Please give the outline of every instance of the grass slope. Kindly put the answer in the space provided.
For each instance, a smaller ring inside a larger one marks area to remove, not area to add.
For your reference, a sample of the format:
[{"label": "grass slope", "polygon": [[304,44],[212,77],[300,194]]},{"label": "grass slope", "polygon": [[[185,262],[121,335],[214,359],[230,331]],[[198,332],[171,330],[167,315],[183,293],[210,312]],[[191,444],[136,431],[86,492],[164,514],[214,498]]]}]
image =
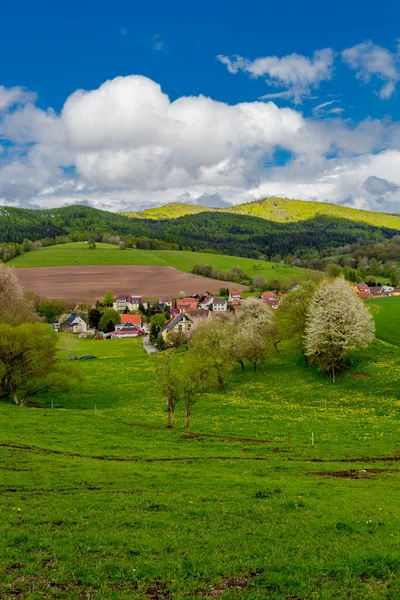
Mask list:
[{"label": "grass slope", "polygon": [[365,223],[379,227],[385,227],[400,230],[400,216],[351,208],[334,204],[278,198],[268,198],[238,205],[227,209],[212,209],[205,207],[187,205],[177,202],[168,204],[164,206],[135,213],[122,213],[127,216],[152,219],[172,219],[187,215],[213,211],[234,213],[257,217],[277,222],[293,222],[311,219],[318,215],[326,215]]},{"label": "grass slope", "polygon": [[[262,275],[269,280],[276,279],[285,280],[293,277],[302,278],[303,270],[300,268],[251,259],[216,254],[158,250],[128,250],[122,251],[115,245],[98,243],[95,250],[89,250],[86,243],[73,243],[61,245],[45,247],[23,254],[8,262],[7,266],[16,268],[23,267],[34,267],[84,265],[134,264],[141,265],[172,266],[181,271],[190,272],[195,264],[202,264],[211,265],[224,271],[228,270],[235,265],[240,265],[251,278],[255,275]],[[252,267],[256,264],[261,266],[261,270],[256,270]],[[222,287],[225,282],[221,282]]]},{"label": "grass slope", "polygon": [[[399,569],[400,519],[398,501],[400,370],[397,350],[376,340],[368,351],[353,354],[354,365],[336,385],[331,385],[287,347],[260,373],[235,371],[227,392],[212,390],[194,407],[191,431],[183,430],[183,407],[178,408],[176,430],[165,430],[165,405],[154,385],[153,370],[158,358],[145,355],[138,340],[78,341],[77,354],[94,353],[98,360],[80,364],[86,378],[74,392],[39,398],[45,409],[19,408],[0,402],[0,595],[2,599],[123,600],[209,598],[261,600],[354,598],[393,599],[400,597]],[[311,431],[315,433],[316,445],[311,447]]]},{"label": "grass slope", "polygon": [[376,326],[376,333],[377,337],[396,346],[400,346],[400,297],[388,297],[386,298],[372,299],[367,301],[367,302],[373,313]]}]

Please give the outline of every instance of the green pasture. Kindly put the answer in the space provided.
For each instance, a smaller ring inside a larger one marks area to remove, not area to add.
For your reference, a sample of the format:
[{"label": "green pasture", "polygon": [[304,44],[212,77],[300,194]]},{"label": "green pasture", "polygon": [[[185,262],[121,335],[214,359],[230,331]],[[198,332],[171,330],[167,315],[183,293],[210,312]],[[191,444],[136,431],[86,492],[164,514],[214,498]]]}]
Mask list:
[{"label": "green pasture", "polygon": [[[90,251],[87,244],[82,242],[45,247],[20,255],[6,264],[10,267],[37,267],[83,265],[144,265],[171,266],[185,272],[191,272],[194,265],[199,264],[211,265],[225,272],[235,265],[240,265],[250,277],[257,275],[263,275],[267,280],[278,279],[282,280],[294,278],[301,279],[303,272],[301,268],[252,259],[216,254],[166,250],[142,250],[134,249],[120,250],[116,245],[98,243],[96,249]],[[255,264],[262,267],[258,270],[253,268]]]},{"label": "green pasture", "polygon": [[[213,388],[194,406],[191,428],[184,430],[184,407],[178,405],[175,430],[167,430],[165,404],[154,382],[154,369],[160,357],[146,355],[139,340],[89,341],[77,341],[76,355],[95,354],[96,360],[76,363],[84,378],[72,392],[40,396],[32,406],[20,408],[0,401],[0,597],[5,600],[80,599],[118,600],[211,598],[260,600],[361,599],[396,599],[400,597],[400,515],[397,504],[400,479],[400,356],[397,348],[376,340],[368,350],[352,354],[352,368],[334,385],[306,364],[296,350],[286,347],[255,374],[235,368],[225,392]],[[184,352],[174,356],[177,366],[191,355]],[[58,359],[65,360],[66,354],[61,346]]]},{"label": "green pasture", "polygon": [[367,303],[370,309],[373,313],[376,327],[376,333],[377,337],[396,346],[400,346],[400,296],[394,296],[368,300]]}]

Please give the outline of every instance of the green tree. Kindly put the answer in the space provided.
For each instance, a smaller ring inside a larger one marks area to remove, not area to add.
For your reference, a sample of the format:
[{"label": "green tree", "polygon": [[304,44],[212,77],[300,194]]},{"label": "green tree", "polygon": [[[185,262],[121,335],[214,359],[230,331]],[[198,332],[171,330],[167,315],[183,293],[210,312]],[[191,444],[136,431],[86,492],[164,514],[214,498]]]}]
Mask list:
[{"label": "green tree", "polygon": [[101,317],[98,325],[98,329],[106,333],[114,330],[115,326],[116,325],[121,323],[121,319],[120,314],[116,311],[112,309],[106,309]]},{"label": "green tree", "polygon": [[56,356],[57,346],[57,334],[47,325],[36,323],[19,325],[14,327],[6,324],[0,324],[0,397],[11,397],[15,405],[24,405],[30,397],[52,390],[68,389],[73,381],[77,376],[77,372],[58,361]]},{"label": "green tree", "polygon": [[160,360],[155,374],[157,383],[163,395],[167,410],[167,427],[174,427],[174,422],[175,408],[180,399],[180,379],[176,365],[173,364],[171,355],[167,353]]},{"label": "green tree", "polygon": [[101,312],[98,308],[94,307],[88,310],[88,323],[90,328],[94,328],[97,329],[99,328],[99,324],[102,314]]},{"label": "green tree", "polygon": [[57,300],[45,300],[41,303],[37,309],[37,313],[48,323],[53,323],[57,322],[60,316],[66,312],[68,307],[65,301],[55,299]]},{"label": "green tree", "polygon": [[106,292],[103,299],[103,305],[109,307],[113,306],[114,300],[114,295],[112,291],[110,290]]},{"label": "green tree", "polygon": [[88,249],[91,250],[95,249],[96,247],[96,243],[94,239],[95,238],[89,238],[88,243]]},{"label": "green tree", "polygon": [[165,315],[161,313],[152,316],[150,322],[150,333],[149,337],[152,344],[154,344],[162,329],[166,321]]},{"label": "green tree", "polygon": [[297,345],[304,351],[304,337],[306,326],[309,307],[312,301],[316,287],[316,283],[312,281],[306,281],[287,294],[280,302],[277,312],[277,318],[279,330],[283,338],[289,339],[293,339]]},{"label": "green tree", "polygon": [[230,333],[225,321],[215,317],[211,319],[201,319],[194,323],[191,332],[191,342],[190,355],[196,363],[203,362],[204,366],[212,373],[214,378],[222,389],[226,388],[225,378],[232,366],[233,362],[231,351],[231,344]]}]

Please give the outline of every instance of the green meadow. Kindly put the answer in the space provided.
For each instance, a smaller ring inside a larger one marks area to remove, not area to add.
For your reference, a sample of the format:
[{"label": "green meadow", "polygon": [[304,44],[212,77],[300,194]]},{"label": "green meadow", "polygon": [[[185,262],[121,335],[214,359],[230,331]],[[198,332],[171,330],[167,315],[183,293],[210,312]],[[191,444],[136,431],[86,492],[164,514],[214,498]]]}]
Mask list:
[{"label": "green meadow", "polygon": [[[301,279],[303,272],[301,268],[252,259],[218,254],[165,250],[142,250],[134,249],[120,250],[116,245],[98,243],[96,249],[90,251],[84,242],[45,247],[20,255],[7,263],[7,266],[16,268],[25,267],[37,267],[83,265],[108,265],[113,264],[171,266],[185,272],[191,272],[194,265],[199,264],[211,265],[225,271],[236,265],[241,266],[249,276],[262,275],[268,280],[275,279],[283,280],[293,278]],[[255,264],[262,268],[254,269]]]},{"label": "green meadow", "polygon": [[400,296],[388,297],[368,300],[367,303],[370,309],[373,313],[376,326],[376,334],[378,338],[400,347]]},{"label": "green meadow", "polygon": [[[154,382],[154,369],[160,357],[146,355],[139,340],[89,341],[76,341],[76,355],[93,354],[99,358],[75,364],[84,377],[73,391],[37,397],[33,405],[20,408],[0,401],[0,597],[5,600],[80,599],[112,600],[213,598],[232,599],[396,599],[400,597],[400,514],[397,506],[400,477],[400,357],[398,348],[377,340],[366,350],[352,354],[352,366],[334,386],[288,345],[256,373],[234,369],[226,391],[212,389],[194,406],[190,430],[184,429],[184,407],[178,404],[175,429],[167,430],[165,404]],[[182,353],[173,356],[177,366],[189,355]],[[59,359],[66,359],[61,333]]]}]

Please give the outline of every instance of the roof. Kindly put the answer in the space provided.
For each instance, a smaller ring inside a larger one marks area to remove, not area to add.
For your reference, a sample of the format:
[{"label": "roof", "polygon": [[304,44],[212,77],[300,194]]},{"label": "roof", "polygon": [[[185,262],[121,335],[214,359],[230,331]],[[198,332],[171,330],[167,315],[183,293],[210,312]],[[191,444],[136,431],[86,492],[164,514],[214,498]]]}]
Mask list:
[{"label": "roof", "polygon": [[361,291],[369,291],[370,289],[368,285],[369,284],[363,283],[361,284],[357,284],[356,287]]},{"label": "roof", "polygon": [[370,297],[370,294],[371,296],[369,289],[368,291],[364,290],[361,290],[359,294],[359,297],[362,299],[366,299]]},{"label": "roof", "polygon": [[160,297],[159,302],[161,303],[165,303],[163,304],[171,302],[171,298],[166,296],[162,296],[164,297]]},{"label": "roof", "polygon": [[181,321],[186,319],[191,321],[192,320],[190,316],[185,313],[179,313],[179,314],[175,316],[165,323],[164,327],[163,328],[160,333],[162,333],[165,331],[170,331],[175,325]]},{"label": "roof", "polygon": [[209,310],[195,309],[193,310],[188,310],[186,314],[191,318],[208,318],[209,316],[210,311]]},{"label": "roof", "polygon": [[70,325],[72,325],[75,321],[77,319],[81,319],[82,321],[86,321],[81,316],[74,312],[66,319],[66,322]]},{"label": "roof", "polygon": [[239,290],[230,290],[230,295],[233,296],[237,296],[241,297],[242,295],[241,291]]},{"label": "roof", "polygon": [[142,322],[142,316],[139,314],[122,314],[121,317],[121,324],[125,324],[129,322],[135,325],[141,326]]},{"label": "roof", "polygon": [[239,304],[238,300],[233,300],[231,303],[232,306],[234,307],[239,306]]},{"label": "roof", "polygon": [[117,295],[115,298],[115,302],[122,301],[129,301],[130,297],[130,295],[128,294],[124,295],[120,294],[122,295]]},{"label": "roof", "polygon": [[271,291],[265,291],[261,294],[261,298],[265,299],[270,298],[278,299],[275,293]]},{"label": "roof", "polygon": [[213,304],[221,304],[226,305],[227,301],[226,298],[218,298],[214,297],[213,300]]},{"label": "roof", "polygon": [[197,308],[197,300],[194,298],[186,298],[178,300],[177,301],[177,308],[185,308],[192,309]]}]

